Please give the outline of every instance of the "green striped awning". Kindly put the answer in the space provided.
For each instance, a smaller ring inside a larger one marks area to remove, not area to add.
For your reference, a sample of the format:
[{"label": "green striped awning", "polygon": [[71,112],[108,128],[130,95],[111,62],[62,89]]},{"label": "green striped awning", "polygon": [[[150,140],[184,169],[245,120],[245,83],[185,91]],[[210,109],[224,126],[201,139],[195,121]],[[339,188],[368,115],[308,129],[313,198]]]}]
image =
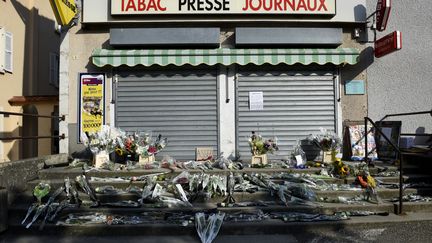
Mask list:
[{"label": "green striped awning", "polygon": [[300,63],[306,65],[313,63],[322,65],[328,63],[339,65],[342,64],[357,64],[359,56],[359,50],[354,48],[320,49],[235,49],[222,48],[218,49],[160,49],[156,50],[152,49],[144,50],[119,50],[95,49],[92,54],[92,61],[96,66],[101,67],[108,65],[116,67],[123,65],[131,66],[142,65],[146,66],[157,65],[164,66],[172,64],[179,66],[187,64],[196,66],[202,64],[213,65],[217,64],[228,65],[234,64],[245,65],[251,63],[258,65],[268,63],[274,65],[281,63],[292,64]]}]

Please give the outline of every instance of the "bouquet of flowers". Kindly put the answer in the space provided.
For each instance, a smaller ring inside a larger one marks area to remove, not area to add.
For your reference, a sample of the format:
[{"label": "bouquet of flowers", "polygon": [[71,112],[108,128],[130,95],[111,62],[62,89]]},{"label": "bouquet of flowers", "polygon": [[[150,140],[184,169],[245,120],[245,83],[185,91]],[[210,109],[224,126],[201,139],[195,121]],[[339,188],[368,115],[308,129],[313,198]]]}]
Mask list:
[{"label": "bouquet of flowers", "polygon": [[82,133],[81,136],[81,140],[85,146],[86,145],[90,149],[93,154],[96,154],[105,150],[108,154],[114,150],[114,139],[112,136],[112,132],[111,128],[107,125],[103,125],[99,131],[95,133]]},{"label": "bouquet of flowers", "polygon": [[150,132],[139,133],[135,132],[126,132],[118,128],[112,128],[107,125],[103,125],[100,131],[93,133],[83,133],[81,136],[81,140],[85,145],[89,147],[93,154],[96,154],[102,151],[106,151],[108,155],[113,152],[116,158],[115,161],[124,161],[128,160],[137,161],[139,156],[148,157],[156,154],[166,147],[167,143],[167,138],[163,138],[160,134],[154,141],[152,138]]},{"label": "bouquet of flowers", "polygon": [[263,155],[268,153],[272,153],[276,151],[278,151],[278,142],[276,137],[275,137],[271,139],[264,140],[261,135],[257,134],[253,130],[252,133],[248,140],[248,142],[250,146],[252,155],[256,156],[259,155]]},{"label": "bouquet of flowers", "polygon": [[162,138],[162,136],[160,133],[158,136],[155,140],[152,139],[151,134],[150,132],[149,132],[142,133],[142,136],[139,136],[138,144],[137,153],[138,154],[143,157],[148,157],[154,155],[155,155],[166,147],[167,143],[167,138]]},{"label": "bouquet of flowers", "polygon": [[152,139],[151,132],[142,132],[138,133],[136,132],[127,134],[121,131],[118,133],[121,135],[116,138],[116,142],[115,151],[118,156],[126,156],[126,157],[136,161],[139,156],[148,157],[156,154],[166,147],[167,143],[167,138],[162,138],[162,134],[159,134],[155,141]]},{"label": "bouquet of flowers", "polygon": [[119,129],[117,129],[117,135],[115,138],[115,154],[117,158],[120,158],[117,160],[129,160],[136,161],[137,159],[136,153],[138,148],[138,143],[137,145],[138,137],[136,133],[127,133]]},{"label": "bouquet of flowers", "polygon": [[333,132],[330,132],[325,129],[321,128],[321,132],[318,134],[312,134],[307,138],[309,142],[310,142],[318,148],[323,151],[329,151],[336,150],[340,147],[341,143],[341,139]]}]

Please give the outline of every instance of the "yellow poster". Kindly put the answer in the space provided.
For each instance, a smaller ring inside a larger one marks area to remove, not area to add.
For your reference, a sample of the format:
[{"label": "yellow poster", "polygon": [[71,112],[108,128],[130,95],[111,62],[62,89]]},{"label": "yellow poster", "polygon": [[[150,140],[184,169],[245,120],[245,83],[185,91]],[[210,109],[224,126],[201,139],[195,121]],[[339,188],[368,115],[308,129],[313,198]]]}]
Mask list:
[{"label": "yellow poster", "polygon": [[105,74],[81,74],[80,77],[80,129],[79,134],[84,133],[93,133],[99,131],[101,127],[104,123],[104,92]]}]

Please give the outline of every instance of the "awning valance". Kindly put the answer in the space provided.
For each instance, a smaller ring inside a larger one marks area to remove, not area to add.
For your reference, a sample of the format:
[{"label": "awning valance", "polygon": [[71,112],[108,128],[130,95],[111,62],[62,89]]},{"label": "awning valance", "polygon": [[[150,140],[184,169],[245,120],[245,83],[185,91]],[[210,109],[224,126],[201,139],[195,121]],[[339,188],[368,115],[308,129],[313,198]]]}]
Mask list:
[{"label": "awning valance", "polygon": [[236,64],[243,65],[251,64],[261,65],[266,63],[274,65],[284,63],[289,65],[298,63],[306,65],[313,63],[322,65],[329,63],[337,65],[344,64],[357,64],[360,53],[358,49],[352,48],[322,49],[236,49],[221,48],[217,49],[160,49],[156,50],[152,49],[141,50],[119,50],[95,49],[92,54],[92,61],[96,66],[101,67],[108,65],[116,67],[123,65],[132,66],[141,65],[146,66],[157,65],[164,66],[172,64],[179,66],[189,64],[194,66],[202,64],[211,65],[221,64],[226,65]]}]

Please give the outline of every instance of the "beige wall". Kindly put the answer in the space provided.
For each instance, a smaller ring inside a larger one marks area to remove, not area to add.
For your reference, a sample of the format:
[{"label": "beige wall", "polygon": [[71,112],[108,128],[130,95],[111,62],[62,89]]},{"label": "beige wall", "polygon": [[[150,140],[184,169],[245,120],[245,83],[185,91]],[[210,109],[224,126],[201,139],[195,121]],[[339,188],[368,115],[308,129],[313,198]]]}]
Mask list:
[{"label": "beige wall", "polygon": [[[15,112],[23,112],[22,107],[18,106],[11,106],[7,101],[14,96],[33,95],[53,95],[58,94],[57,89],[49,85],[49,51],[58,51],[60,40],[58,35],[54,32],[55,23],[54,18],[49,1],[13,0],[0,1],[0,27],[13,34],[13,73],[0,74],[0,107],[2,111]],[[10,116],[0,119],[3,137],[21,136],[23,120],[18,116]],[[0,161],[16,160],[20,159],[21,149],[21,140],[0,142]],[[40,131],[51,131],[51,123],[43,120],[39,120]],[[44,107],[37,112],[40,114],[51,114],[54,104],[50,104],[50,108]],[[40,148],[41,155],[47,153],[42,141]],[[50,135],[50,132],[42,135]]]},{"label": "beige wall", "polygon": [[[0,107],[2,107],[4,111],[15,112],[22,112],[21,107],[11,107],[8,102],[8,99],[15,95],[22,95],[23,91],[24,58],[25,42],[25,24],[21,18],[19,13],[10,1],[0,1],[0,26],[4,28],[7,31],[13,33],[13,73],[0,74],[0,83],[2,88],[0,90]],[[12,136],[19,136],[19,131],[22,125],[22,121],[21,117],[13,116],[3,118],[3,136],[7,137]],[[15,160],[19,158],[19,141],[3,141],[3,156],[0,160]],[[27,1],[17,1],[27,6]]]},{"label": "beige wall", "polygon": [[365,80],[365,87],[367,87],[367,74],[366,70],[368,61],[366,60],[364,55],[366,46],[364,44],[360,44],[356,41],[352,39],[352,29],[348,29],[344,29],[343,36],[343,44],[341,47],[352,47],[356,48],[361,51],[360,60],[356,65],[347,65],[340,68],[341,72],[341,96],[342,116],[342,120],[345,121],[349,120],[352,121],[362,121],[367,114],[367,89],[365,95],[345,95],[345,85],[346,81],[353,80]]},{"label": "beige wall", "polygon": [[[79,25],[70,30],[69,77],[69,123],[77,123],[78,119],[77,103],[78,99],[78,85],[79,73],[94,72],[107,72],[107,76],[111,73],[110,68],[102,69],[98,68],[92,64],[90,59],[92,52],[95,48],[101,48],[101,46],[109,40],[109,31],[90,31],[84,34],[76,33],[78,32],[82,32]],[[105,89],[106,89],[105,98],[106,98],[105,103],[106,104],[105,111],[106,121],[109,121],[109,99],[111,87],[107,79]]]}]

